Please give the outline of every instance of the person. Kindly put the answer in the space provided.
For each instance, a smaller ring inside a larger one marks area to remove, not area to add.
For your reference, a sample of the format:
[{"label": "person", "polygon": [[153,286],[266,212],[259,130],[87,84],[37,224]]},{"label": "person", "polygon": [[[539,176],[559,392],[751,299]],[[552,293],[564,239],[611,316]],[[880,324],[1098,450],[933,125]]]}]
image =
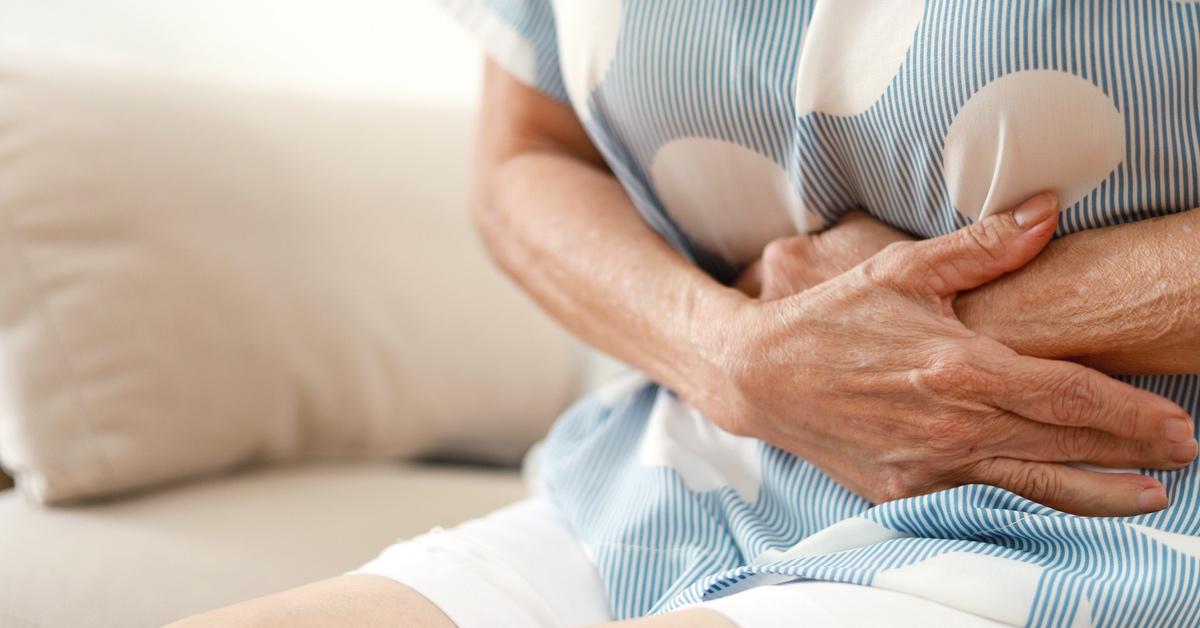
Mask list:
[{"label": "person", "polygon": [[1185,1],[960,3],[947,0],[726,2],[448,0],[489,52],[480,125],[475,217],[491,255],[541,306],[577,336],[637,369],[577,403],[561,417],[536,458],[543,493],[477,521],[395,545],[354,573],[193,618],[186,625],[571,625],[626,620],[639,626],[851,625],[865,621],[918,625],[1200,625],[1200,502],[1193,418],[1200,409],[1200,103],[1200,4]]}]

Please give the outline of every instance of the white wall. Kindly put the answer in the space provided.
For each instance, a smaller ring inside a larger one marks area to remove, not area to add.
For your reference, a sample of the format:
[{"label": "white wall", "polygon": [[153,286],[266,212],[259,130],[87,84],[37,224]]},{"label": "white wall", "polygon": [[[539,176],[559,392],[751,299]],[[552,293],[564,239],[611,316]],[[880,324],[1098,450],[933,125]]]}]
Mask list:
[{"label": "white wall", "polygon": [[[119,67],[123,75],[140,70],[206,80],[314,91],[322,95],[392,99],[411,104],[466,108],[477,106],[483,58],[479,46],[430,0],[0,0],[0,55],[31,53],[38,59],[57,58],[74,65],[105,65]],[[605,380],[622,366],[604,359],[590,362],[589,384]]]},{"label": "white wall", "polygon": [[341,91],[349,94],[400,98],[425,104],[475,106],[482,60],[478,46],[430,0],[0,0],[0,52],[10,54],[25,51],[64,57],[76,62],[110,64],[262,84]]}]

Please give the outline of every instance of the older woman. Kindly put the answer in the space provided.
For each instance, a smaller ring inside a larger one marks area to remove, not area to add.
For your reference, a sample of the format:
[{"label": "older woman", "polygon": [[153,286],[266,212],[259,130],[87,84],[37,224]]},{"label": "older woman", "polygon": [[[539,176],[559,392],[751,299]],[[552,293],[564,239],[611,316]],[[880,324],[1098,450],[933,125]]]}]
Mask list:
[{"label": "older woman", "polygon": [[1200,4],[1186,1],[966,3],[946,0],[734,2],[460,0],[449,3],[483,39],[490,54],[481,126],[476,220],[494,257],[545,309],[582,338],[638,370],[581,401],[561,418],[538,457],[544,493],[481,520],[394,546],[356,573],[193,619],[225,625],[560,625],[637,618],[646,626],[844,625],[870,616],[898,622],[1151,625],[1200,623],[1200,497],[1192,416],[1200,409],[1200,214],[1200,142]]}]

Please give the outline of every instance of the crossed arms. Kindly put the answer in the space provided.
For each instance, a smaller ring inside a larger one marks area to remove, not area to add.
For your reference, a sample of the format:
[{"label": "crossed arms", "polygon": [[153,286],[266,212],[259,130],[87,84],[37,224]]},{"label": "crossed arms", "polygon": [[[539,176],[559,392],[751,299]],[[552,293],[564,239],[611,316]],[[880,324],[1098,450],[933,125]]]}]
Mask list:
[{"label": "crossed arms", "polygon": [[638,216],[624,190],[606,168],[570,109],[544,97],[492,66],[488,69],[474,208],[477,225],[492,256],[541,306],[582,339],[632,365],[686,399],[727,431],[753,436],[798,454],[865,498],[881,501],[973,482],[998,485],[1040,502],[1079,514],[1132,514],[1165,508],[1168,499],[1158,482],[1139,474],[1091,473],[1063,463],[1083,462],[1116,467],[1183,468],[1197,455],[1190,416],[1170,401],[1123,384],[1075,362],[1114,372],[1200,372],[1200,281],[1197,212],[1073,235],[1048,245],[1056,221],[1057,207],[999,215],[940,239],[881,246],[796,294],[765,302],[713,281],[667,246]]}]

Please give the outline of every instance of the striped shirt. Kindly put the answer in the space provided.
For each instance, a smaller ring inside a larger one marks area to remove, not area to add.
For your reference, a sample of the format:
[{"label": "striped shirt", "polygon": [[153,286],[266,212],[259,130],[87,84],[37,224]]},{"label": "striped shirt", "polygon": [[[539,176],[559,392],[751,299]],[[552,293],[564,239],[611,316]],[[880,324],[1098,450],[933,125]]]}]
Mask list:
[{"label": "striped shirt", "polygon": [[[490,55],[516,77],[572,107],[646,222],[676,249],[720,281],[728,281],[773,238],[824,228],[855,207],[920,238],[944,235],[1042,190],[1056,190],[1062,203],[1058,236],[1200,207],[1200,3],[1195,0],[1062,1],[838,0],[442,0],[481,40]],[[1086,518],[1064,514],[994,487],[972,485],[872,506],[805,461],[764,443],[724,433],[668,390],[634,373],[581,400],[560,418],[543,449],[542,478],[597,562],[618,619],[656,613],[754,586],[803,578],[857,583],[906,592],[1000,621],[1035,626],[1200,625],[1200,492],[1195,465],[1181,471],[1144,471],[1164,483],[1174,503],[1165,511],[1127,518]],[[1158,375],[1124,378],[1200,414],[1200,375]]]}]

